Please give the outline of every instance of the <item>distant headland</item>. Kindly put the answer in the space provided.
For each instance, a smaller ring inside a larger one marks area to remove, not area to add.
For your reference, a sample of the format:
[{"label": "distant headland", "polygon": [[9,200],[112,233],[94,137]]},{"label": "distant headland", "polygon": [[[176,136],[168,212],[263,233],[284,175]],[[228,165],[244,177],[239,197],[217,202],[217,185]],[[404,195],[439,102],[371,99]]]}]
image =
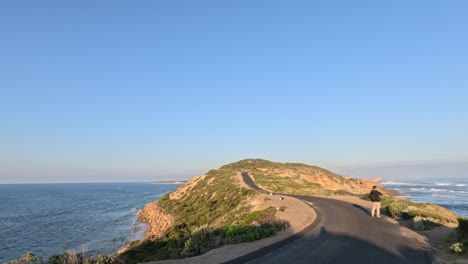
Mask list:
[{"label": "distant headland", "polygon": [[178,180],[176,181],[159,181],[151,182],[154,184],[184,184],[188,181],[184,181]]}]

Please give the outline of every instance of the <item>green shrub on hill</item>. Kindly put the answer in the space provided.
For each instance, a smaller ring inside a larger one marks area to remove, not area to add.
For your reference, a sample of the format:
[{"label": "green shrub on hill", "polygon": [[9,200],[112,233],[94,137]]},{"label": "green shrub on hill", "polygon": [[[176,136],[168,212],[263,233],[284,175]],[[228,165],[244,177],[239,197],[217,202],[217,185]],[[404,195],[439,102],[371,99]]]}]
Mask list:
[{"label": "green shrub on hill", "polygon": [[459,255],[465,255],[465,257],[468,253],[466,249],[468,248],[468,218],[459,217],[457,220],[458,220],[458,226],[456,230],[456,236],[452,242],[451,240],[452,243],[449,249],[453,253]]},{"label": "green shrub on hill", "polygon": [[30,264],[43,263],[43,262],[42,258],[38,257],[38,256],[31,252],[29,252],[25,254],[18,259],[8,261],[7,264]]},{"label": "green shrub on hill", "polygon": [[170,230],[167,234],[167,238],[179,237],[186,233],[189,234],[196,228],[206,224],[215,225],[229,225],[234,223],[239,217],[247,213],[241,203],[243,201],[257,193],[256,191],[238,187],[233,176],[236,172],[232,170],[212,170],[191,189],[190,195],[186,195],[179,199],[170,199],[169,194],[162,197],[157,203],[167,212],[175,216],[174,230]]},{"label": "green shrub on hill", "polygon": [[461,218],[461,217],[457,219],[458,221],[458,226],[457,230],[460,240],[467,240],[468,242],[468,218]]},{"label": "green shrub on hill", "polygon": [[428,229],[435,225],[446,223],[456,223],[458,216],[452,212],[442,207],[428,203],[416,203],[404,198],[391,196],[382,196],[381,201],[382,207],[387,209],[388,212],[391,217],[415,221],[415,229]]},{"label": "green shrub on hill", "polygon": [[205,253],[210,250],[226,244],[234,244],[253,241],[274,235],[279,230],[283,229],[283,224],[275,219],[272,207],[261,211],[255,211],[249,214],[243,219],[243,223],[220,227],[214,227],[206,224],[196,228],[189,234],[185,233],[186,236],[182,236],[178,238],[175,236],[153,241],[142,241],[132,246],[120,256],[125,262],[131,264],[153,260],[174,259],[196,256]]}]

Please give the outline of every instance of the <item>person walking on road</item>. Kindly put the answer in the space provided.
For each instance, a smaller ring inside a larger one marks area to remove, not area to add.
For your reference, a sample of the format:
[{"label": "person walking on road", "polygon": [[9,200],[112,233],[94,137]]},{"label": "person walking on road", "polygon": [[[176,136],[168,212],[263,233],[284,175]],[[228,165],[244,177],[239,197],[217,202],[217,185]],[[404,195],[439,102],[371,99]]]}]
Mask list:
[{"label": "person walking on road", "polygon": [[373,186],[373,188],[370,193],[369,196],[370,199],[373,204],[371,212],[371,216],[374,217],[380,217],[380,209],[381,205],[380,201],[380,197],[382,194],[381,192],[377,190],[377,186]]}]

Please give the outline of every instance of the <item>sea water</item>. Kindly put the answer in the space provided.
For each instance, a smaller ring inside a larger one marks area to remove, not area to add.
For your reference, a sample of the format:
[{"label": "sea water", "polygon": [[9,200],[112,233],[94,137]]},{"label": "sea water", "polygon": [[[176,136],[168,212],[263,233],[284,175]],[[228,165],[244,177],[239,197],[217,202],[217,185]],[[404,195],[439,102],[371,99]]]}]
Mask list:
[{"label": "sea water", "polygon": [[468,217],[468,179],[460,178],[422,178],[418,179],[410,180],[386,181],[382,183],[385,188],[395,190],[403,196],[415,202],[428,202],[442,206],[454,212],[463,217]]},{"label": "sea water", "polygon": [[138,212],[143,208],[145,204],[156,200],[165,194],[176,189],[181,184],[123,183],[90,183],[82,184],[0,184],[0,263],[18,258],[28,252],[32,252],[37,255],[45,258],[55,254],[61,254],[68,250],[73,250],[78,253],[84,249],[88,254],[99,255],[112,254],[132,240],[141,239],[144,232],[144,224],[137,220]]}]

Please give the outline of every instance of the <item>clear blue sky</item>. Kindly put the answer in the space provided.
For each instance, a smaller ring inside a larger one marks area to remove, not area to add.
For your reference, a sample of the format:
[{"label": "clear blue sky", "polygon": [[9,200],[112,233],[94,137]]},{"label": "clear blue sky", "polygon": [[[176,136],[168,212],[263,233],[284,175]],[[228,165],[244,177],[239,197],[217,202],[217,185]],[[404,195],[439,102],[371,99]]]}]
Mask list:
[{"label": "clear blue sky", "polygon": [[283,162],[300,162],[330,168],[338,168],[419,162],[468,162],[468,1],[126,1],[11,1],[0,2],[0,183],[25,182],[149,181],[154,180],[187,179],[222,165],[247,158],[262,158]]}]

